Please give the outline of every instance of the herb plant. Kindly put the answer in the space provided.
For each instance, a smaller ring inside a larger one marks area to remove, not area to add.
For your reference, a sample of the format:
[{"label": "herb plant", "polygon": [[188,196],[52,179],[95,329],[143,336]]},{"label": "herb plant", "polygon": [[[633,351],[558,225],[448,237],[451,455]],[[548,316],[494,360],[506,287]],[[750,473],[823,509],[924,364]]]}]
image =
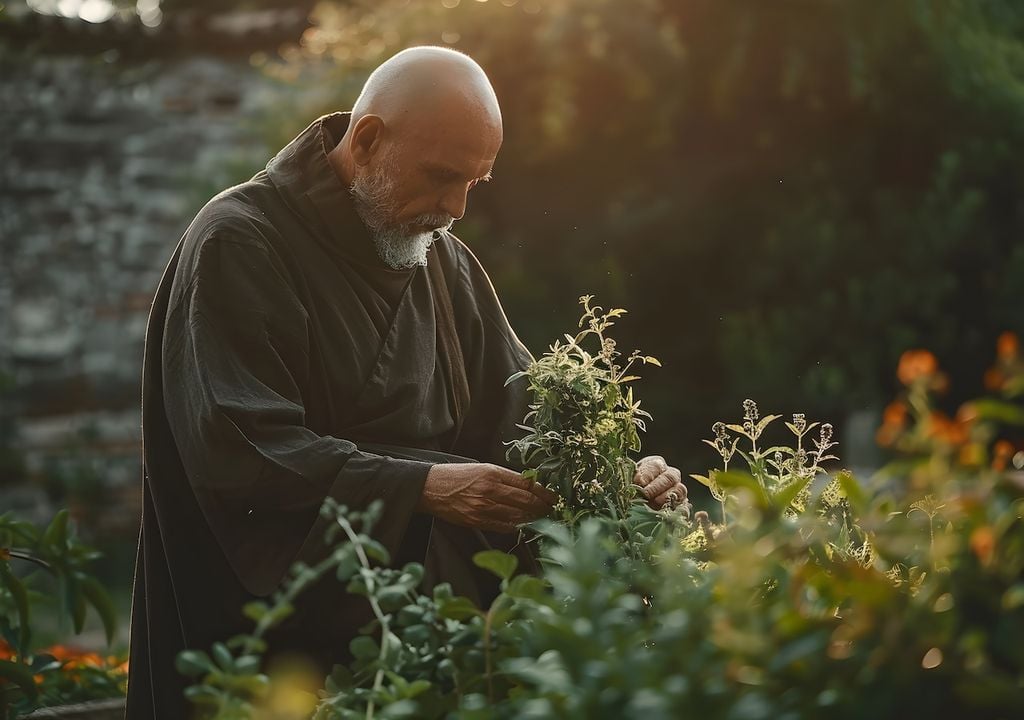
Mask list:
[{"label": "herb plant", "polygon": [[508,456],[516,455],[527,469],[523,474],[557,493],[561,499],[554,509],[556,517],[572,525],[584,516],[598,514],[627,515],[638,492],[632,481],[637,467],[631,456],[640,450],[640,433],[651,416],[641,408],[629,384],[640,377],[630,373],[638,362],[660,365],[657,359],[634,351],[623,360],[609,330],[626,311],[618,308],[607,310],[592,304],[593,296],[586,295],[578,299],[584,311],[578,325],[580,331],[552,344],[547,352],[525,370],[511,376],[505,385],[526,378],[532,399],[524,423],[517,426],[528,434],[509,443]]}]

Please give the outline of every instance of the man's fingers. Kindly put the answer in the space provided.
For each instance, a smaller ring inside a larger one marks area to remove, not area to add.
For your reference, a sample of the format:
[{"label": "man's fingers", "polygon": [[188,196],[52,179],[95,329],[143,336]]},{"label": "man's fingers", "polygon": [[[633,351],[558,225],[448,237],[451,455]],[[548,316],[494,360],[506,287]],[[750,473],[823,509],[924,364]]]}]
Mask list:
[{"label": "man's fingers", "polygon": [[555,505],[559,501],[559,496],[554,492],[542,486],[541,483],[533,482],[529,491],[539,498],[550,507]]},{"label": "man's fingers", "polygon": [[649,501],[655,498],[673,488],[679,482],[679,478],[673,474],[668,472],[663,472],[647,485],[642,488],[642,492]]},{"label": "man's fingers", "polygon": [[666,505],[673,507],[680,504],[686,500],[686,489],[681,483],[677,483],[672,487],[659,495],[651,502],[657,509]]},{"label": "man's fingers", "polygon": [[489,486],[486,497],[489,500],[504,507],[513,508],[529,513],[534,517],[548,514],[551,510],[552,503],[540,496],[539,492],[549,493],[542,488],[538,491],[534,488],[523,490],[517,486],[498,482]]},{"label": "man's fingers", "polygon": [[481,523],[492,528],[499,526],[504,527],[506,532],[511,530],[517,526],[530,522],[546,514],[546,510],[539,512],[508,505],[495,504],[480,511],[479,518]]},{"label": "man's fingers", "polygon": [[637,470],[634,478],[634,482],[644,488],[653,481],[663,472],[668,469],[668,467],[663,457],[656,455],[643,458],[637,462]]},{"label": "man's fingers", "polygon": [[558,495],[534,481],[510,470],[499,466],[495,466],[497,470],[496,475],[496,479],[504,486],[516,488],[529,493],[539,499],[549,507],[554,505],[558,500]]}]

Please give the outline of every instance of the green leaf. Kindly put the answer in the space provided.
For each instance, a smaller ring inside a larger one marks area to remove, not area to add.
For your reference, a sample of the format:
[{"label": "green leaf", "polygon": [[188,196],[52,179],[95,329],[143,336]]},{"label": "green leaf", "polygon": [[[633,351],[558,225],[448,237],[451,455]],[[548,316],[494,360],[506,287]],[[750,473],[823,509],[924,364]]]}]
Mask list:
[{"label": "green leaf", "polygon": [[483,614],[472,601],[465,597],[459,596],[440,601],[438,608],[438,614],[444,618],[463,621],[477,615]]},{"label": "green leaf", "polygon": [[979,399],[971,402],[971,406],[979,418],[1019,426],[1024,425],[1024,409],[1016,404],[993,399]]},{"label": "green leaf", "polygon": [[511,578],[517,567],[518,563],[518,558],[500,550],[489,550],[475,553],[473,556],[473,561],[475,565],[491,572],[502,580],[507,580]]},{"label": "green leaf", "polygon": [[54,517],[45,531],[42,537],[42,542],[48,545],[52,545],[58,548],[64,548],[66,545],[69,514],[68,509],[61,509]]},{"label": "green leaf", "polygon": [[528,375],[528,371],[519,371],[510,376],[504,383],[504,387],[506,387],[512,383]]},{"label": "green leaf", "polygon": [[394,612],[400,609],[408,603],[408,596],[406,590],[400,587],[391,586],[382,589],[377,595],[378,602],[381,608],[385,613]]},{"label": "green leaf", "polygon": [[513,578],[509,584],[507,594],[512,597],[532,600],[537,601],[541,600],[546,596],[547,583],[542,579],[528,575],[523,574]]},{"label": "green leaf", "polygon": [[440,583],[434,587],[432,595],[434,602],[439,604],[454,597],[450,583]]},{"label": "green leaf", "polygon": [[175,660],[175,666],[179,673],[192,677],[212,673],[217,671],[216,667],[205,652],[193,650],[184,650],[179,653]]},{"label": "green leaf", "polygon": [[353,639],[349,644],[349,648],[354,658],[358,660],[369,661],[377,658],[380,652],[380,647],[375,639],[369,636],[362,635]]},{"label": "green leaf", "polygon": [[268,617],[265,619],[271,626],[276,625],[289,616],[294,612],[294,606],[290,603],[286,601],[279,601],[270,608]]},{"label": "green leaf", "polygon": [[791,505],[793,501],[807,485],[812,478],[806,477],[794,480],[785,485],[772,496],[772,500],[778,510],[785,510]]},{"label": "green leaf", "polygon": [[370,558],[384,565],[390,564],[390,555],[384,546],[376,540],[369,539],[363,542],[363,548],[366,555]]},{"label": "green leaf", "polygon": [[223,671],[230,673],[235,671],[235,663],[233,655],[224,643],[217,642],[212,645],[213,658]]},{"label": "green leaf", "polygon": [[1024,583],[1018,583],[1006,591],[1002,597],[1002,607],[1006,610],[1014,610],[1024,605]]},{"label": "green leaf", "polygon": [[406,690],[406,698],[413,698],[429,690],[432,686],[431,682],[421,679],[411,682]]},{"label": "green leaf", "polygon": [[85,622],[87,609],[86,600],[81,588],[81,584],[77,576],[68,576],[65,588],[67,605],[73,622],[74,633],[78,634],[82,632]]},{"label": "green leaf", "polygon": [[23,664],[5,660],[0,660],[0,677],[18,686],[22,691],[30,700],[34,700],[38,695],[38,690],[36,686],[32,669]]},{"label": "green leaf", "polygon": [[755,429],[755,434],[760,435],[769,424],[775,420],[779,419],[782,415],[767,415],[760,420]]},{"label": "green leaf", "polygon": [[94,608],[99,616],[104,628],[107,644],[112,644],[117,627],[117,612],[110,596],[98,581],[92,577],[85,577],[81,582],[81,590],[85,597]]},{"label": "green leaf", "polygon": [[267,603],[260,601],[252,601],[243,605],[243,615],[257,623],[265,616],[269,609]]},{"label": "green leaf", "polygon": [[30,608],[27,591],[23,583],[11,570],[9,564],[5,561],[0,561],[0,579],[11,595],[14,601],[18,618],[18,654],[23,655],[28,653],[31,634],[31,625]]},{"label": "green leaf", "polygon": [[184,691],[185,697],[191,702],[212,707],[220,704],[222,696],[222,692],[218,689],[203,685],[188,686]]},{"label": "green leaf", "polygon": [[236,660],[235,665],[236,671],[243,674],[254,674],[258,673],[260,664],[260,658],[255,655],[243,655]]},{"label": "green leaf", "polygon": [[858,482],[849,471],[844,470],[838,473],[836,478],[854,510],[860,512],[866,507],[868,501],[865,493]]},{"label": "green leaf", "polygon": [[727,489],[732,488],[744,488],[751,491],[760,507],[770,507],[770,502],[765,490],[755,477],[747,473],[735,471],[727,472],[715,472],[715,481],[723,488]]}]

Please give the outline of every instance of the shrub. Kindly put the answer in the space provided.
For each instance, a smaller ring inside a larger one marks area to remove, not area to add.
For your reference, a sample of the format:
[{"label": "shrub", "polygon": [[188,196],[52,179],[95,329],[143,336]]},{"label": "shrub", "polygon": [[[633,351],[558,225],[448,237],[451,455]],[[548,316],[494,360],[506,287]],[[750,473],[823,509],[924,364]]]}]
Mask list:
[{"label": "shrub", "polygon": [[[301,712],[284,717],[347,718],[397,717],[442,718],[565,717],[850,718],[937,715],[1012,717],[1024,712],[1024,479],[997,464],[927,463],[932,471],[908,483],[896,465],[867,489],[847,473],[826,471],[823,464],[834,460],[832,430],[796,414],[786,425],[796,447],[768,444],[766,435],[779,416],[763,416],[749,399],[740,424],[715,424],[710,444],[725,466],[698,478],[714,490],[721,522],[712,522],[711,513],[656,512],[636,501],[622,513],[614,489],[603,513],[598,504],[536,523],[544,578],[515,575],[516,559],[497,551],[479,553],[473,561],[501,578],[501,594],[486,610],[440,586],[422,593],[420,565],[389,569],[387,553],[371,537],[379,506],[354,514],[330,502],[322,509],[342,543],[317,568],[298,567],[272,602],[245,608],[257,622],[255,633],[215,646],[211,655],[191,650],[179,657],[179,668],[197,680],[188,695],[217,720],[264,716],[276,697],[289,696],[288,682],[260,671],[261,634],[290,611],[290,600],[307,582],[330,572],[373,606],[375,618],[351,644],[353,663],[336,667],[317,698],[309,695]],[[604,397],[592,387],[579,392],[580,367],[605,374],[569,335],[572,361],[560,344],[526,372],[535,393],[527,439],[586,427],[574,399],[570,413],[536,411],[552,398]],[[938,372],[924,355],[904,367],[910,392]],[[1013,403],[1003,403],[991,418],[1016,419]],[[586,300],[584,321],[601,320]],[[551,486],[574,492],[557,474]],[[627,413],[619,421],[635,425],[636,415]],[[553,445],[546,457],[562,457]],[[1020,387],[1010,378],[1001,387]]]}]

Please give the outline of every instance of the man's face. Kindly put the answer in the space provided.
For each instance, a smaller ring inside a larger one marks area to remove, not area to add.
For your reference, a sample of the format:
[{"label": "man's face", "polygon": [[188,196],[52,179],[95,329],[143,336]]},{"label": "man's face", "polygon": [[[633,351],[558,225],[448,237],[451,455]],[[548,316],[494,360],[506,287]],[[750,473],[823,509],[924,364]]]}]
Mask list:
[{"label": "man's face", "polygon": [[426,264],[427,252],[438,230],[447,231],[465,212],[468,192],[477,184],[487,180],[501,141],[500,128],[481,132],[479,126],[461,134],[453,122],[447,129],[438,129],[438,123],[425,131],[412,129],[400,137],[383,137],[371,161],[356,174],[350,187],[356,209],[371,231],[381,259],[392,268],[403,269]]}]

